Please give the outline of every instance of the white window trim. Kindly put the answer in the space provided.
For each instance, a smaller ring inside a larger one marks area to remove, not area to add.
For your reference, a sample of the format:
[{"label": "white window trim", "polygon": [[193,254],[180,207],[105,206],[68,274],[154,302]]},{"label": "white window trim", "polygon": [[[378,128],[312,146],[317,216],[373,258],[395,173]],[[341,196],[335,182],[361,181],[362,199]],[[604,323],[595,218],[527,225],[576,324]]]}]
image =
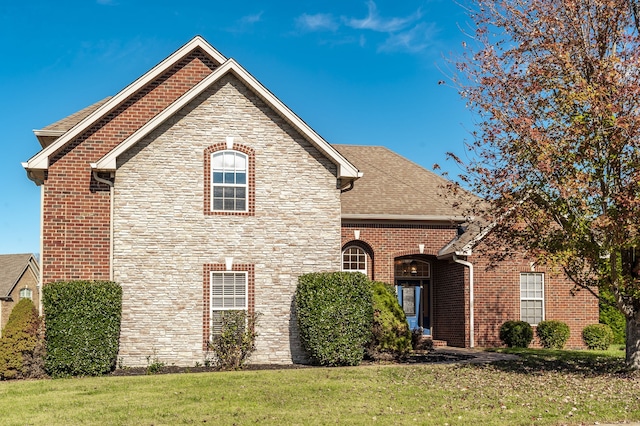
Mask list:
[{"label": "white window trim", "polygon": [[[31,289],[24,287],[26,288],[21,289],[19,293],[19,299],[27,298],[28,299],[33,300],[33,292]],[[29,294],[29,296],[22,296],[23,292],[28,292]]]},{"label": "white window trim", "polygon": [[[248,302],[249,298],[248,289],[249,291],[248,275],[248,271],[210,271],[209,282],[209,339],[213,339],[215,329],[214,324],[215,312],[231,311],[236,310],[243,310],[248,313]],[[235,306],[233,307],[218,307],[214,308],[213,302],[214,302],[213,288],[214,278],[216,274],[224,275],[225,274],[244,275],[245,297],[244,307]]]},{"label": "white window trim", "polygon": [[[544,321],[546,316],[545,301],[545,277],[544,273],[532,272],[521,272],[519,275],[520,283],[519,281],[520,303],[520,320],[524,321],[522,317],[522,301],[542,301],[542,315],[540,321]],[[541,284],[542,288],[542,297],[539,298],[535,297],[522,297],[522,275],[537,275],[541,276],[542,280]],[[538,326],[538,323],[529,323],[533,326]]]},{"label": "white window trim", "polygon": [[[360,272],[366,275],[368,274],[368,263],[367,254],[365,250],[361,247],[357,245],[350,245],[345,248],[342,252],[341,257],[341,268],[343,272]],[[345,269],[344,266],[344,256],[346,251],[353,248],[355,248],[361,251],[364,257],[364,270],[358,269]]]},{"label": "white window trim", "polygon": [[[209,175],[210,183],[210,211],[215,212],[220,212],[231,213],[235,212],[240,213],[245,213],[249,211],[249,155],[240,151],[226,149],[228,150],[221,150],[210,153],[210,177]],[[243,156],[245,160],[245,171],[246,179],[245,184],[218,184],[214,183],[214,169],[213,165],[214,161],[214,156],[223,154],[225,153],[231,153]],[[224,188],[226,187],[241,188],[245,188],[245,210],[236,210],[214,209],[214,189],[216,186]]]}]

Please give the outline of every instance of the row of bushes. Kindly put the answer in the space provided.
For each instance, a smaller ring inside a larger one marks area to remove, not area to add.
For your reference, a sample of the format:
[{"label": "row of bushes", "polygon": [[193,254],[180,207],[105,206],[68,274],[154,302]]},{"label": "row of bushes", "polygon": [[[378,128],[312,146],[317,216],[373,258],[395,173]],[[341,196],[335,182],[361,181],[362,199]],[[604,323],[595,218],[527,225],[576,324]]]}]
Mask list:
[{"label": "row of bushes", "polygon": [[[552,320],[540,322],[537,326],[536,333],[542,346],[549,349],[563,349],[570,336],[570,331],[568,325],[563,322]],[[533,338],[533,329],[529,323],[522,321],[507,321],[501,326],[499,334],[500,339],[509,347],[519,347],[524,348],[528,347]],[[593,324],[584,328],[582,334],[582,338],[586,346],[590,349],[606,350],[614,341],[614,334],[609,326],[605,324]]]}]

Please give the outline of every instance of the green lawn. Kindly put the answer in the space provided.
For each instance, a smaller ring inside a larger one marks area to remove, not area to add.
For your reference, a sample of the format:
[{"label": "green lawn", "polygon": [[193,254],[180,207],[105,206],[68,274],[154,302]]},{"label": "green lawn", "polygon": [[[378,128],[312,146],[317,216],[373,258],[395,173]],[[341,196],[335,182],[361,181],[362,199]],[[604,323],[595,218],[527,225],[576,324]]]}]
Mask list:
[{"label": "green lawn", "polygon": [[3,425],[70,425],[80,424],[141,425],[208,424],[222,425],[271,424],[377,424],[502,425],[506,424],[541,425],[570,424],[640,420],[640,376],[624,371],[620,350],[611,354],[588,351],[561,351],[519,350],[522,359],[485,366],[441,364],[370,366],[347,368],[306,368],[302,369],[211,373],[0,382],[0,411]]}]

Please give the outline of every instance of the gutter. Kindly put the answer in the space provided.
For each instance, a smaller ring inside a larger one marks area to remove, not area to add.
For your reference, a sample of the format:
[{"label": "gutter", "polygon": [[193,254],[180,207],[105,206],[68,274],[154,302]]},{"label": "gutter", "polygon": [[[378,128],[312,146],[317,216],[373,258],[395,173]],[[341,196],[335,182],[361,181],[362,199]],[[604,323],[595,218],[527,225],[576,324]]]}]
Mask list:
[{"label": "gutter", "polygon": [[93,170],[92,171],[93,178],[98,182],[108,185],[110,189],[110,224],[109,237],[110,241],[109,254],[109,276],[110,281],[114,281],[113,258],[113,252],[114,244],[113,240],[114,234],[114,182],[100,177],[96,168],[97,165],[94,163],[89,164]]},{"label": "gutter", "polygon": [[474,336],[475,332],[474,321],[474,268],[472,263],[465,260],[459,259],[454,252],[452,259],[455,263],[460,264],[469,268],[469,282],[470,286],[469,291],[470,315],[470,338],[469,342],[471,348],[475,347],[475,341]]}]

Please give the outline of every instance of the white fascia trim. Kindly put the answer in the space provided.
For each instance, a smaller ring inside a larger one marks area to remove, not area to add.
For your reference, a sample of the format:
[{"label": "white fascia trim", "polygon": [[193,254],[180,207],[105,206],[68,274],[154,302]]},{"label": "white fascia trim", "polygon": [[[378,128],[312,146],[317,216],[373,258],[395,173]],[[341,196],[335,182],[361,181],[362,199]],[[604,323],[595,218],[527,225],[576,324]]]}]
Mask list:
[{"label": "white fascia trim", "polygon": [[426,221],[449,222],[464,222],[469,220],[469,217],[459,216],[433,215],[413,215],[391,214],[342,214],[341,217],[344,220],[385,220],[408,221]]},{"label": "white fascia trim", "polygon": [[33,133],[37,136],[61,136],[66,132],[59,130],[44,130],[32,129]]},{"label": "white fascia trim", "polygon": [[202,93],[209,87],[229,72],[231,72],[259,96],[280,115],[294,126],[306,137],[329,159],[338,166],[338,177],[355,179],[361,176],[361,172],[340,154],[287,107],[253,77],[233,59],[229,59],[163,111],[144,125],[92,166],[95,170],[110,171],[116,170],[116,161],[119,156]]},{"label": "white fascia trim", "polygon": [[227,59],[205,41],[202,37],[197,36],[165,59],[149,71],[125,88],[95,111],[84,119],[53,143],[38,153],[27,162],[27,169],[39,169],[44,170],[48,169],[49,163],[49,156],[55,153],[70,141],[123,101],[159,76],[166,71],[180,59],[196,48],[200,48],[208,54],[221,65]]}]

